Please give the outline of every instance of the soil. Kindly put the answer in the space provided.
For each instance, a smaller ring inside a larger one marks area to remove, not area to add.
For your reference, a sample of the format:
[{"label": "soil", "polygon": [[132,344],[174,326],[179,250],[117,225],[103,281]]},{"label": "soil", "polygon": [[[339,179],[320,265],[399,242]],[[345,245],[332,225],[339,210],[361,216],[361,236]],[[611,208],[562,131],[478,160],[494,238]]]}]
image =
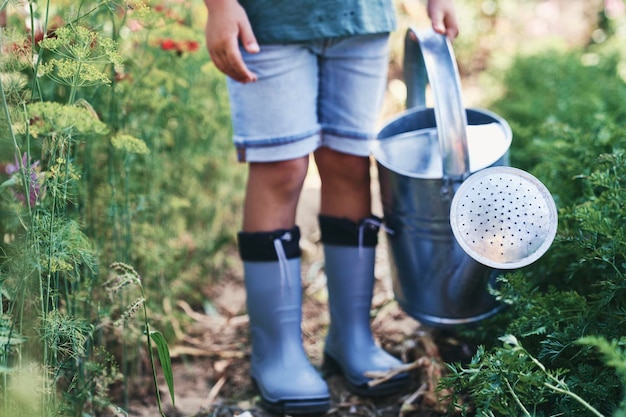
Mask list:
[{"label": "soil", "polygon": [[[193,321],[178,344],[170,347],[175,381],[175,408],[171,404],[166,383],[161,379],[160,390],[167,417],[230,417],[249,411],[254,417],[268,417],[272,415],[258,406],[259,396],[248,375],[250,348],[244,291],[241,271],[234,270],[217,284],[206,290],[216,309],[211,313],[198,312],[182,301],[178,305]],[[439,416],[446,412],[447,402],[439,402],[446,393],[436,391],[438,380],[444,371],[446,361],[468,360],[474,349],[443,331],[423,328],[418,321],[404,313],[394,299],[391,276],[387,261],[387,251],[383,232],[377,252],[375,293],[372,304],[372,331],[380,345],[409,365],[410,380],[403,391],[391,397],[371,399],[354,396],[347,389],[341,375],[325,375],[331,391],[332,403],[328,416],[358,415],[386,417],[405,415],[416,417]],[[303,251],[303,317],[302,328],[305,349],[315,367],[322,368],[324,339],[329,321],[323,260],[317,225],[317,215],[319,204],[319,180],[313,164],[305,185],[298,210],[297,220],[302,232],[301,246]],[[154,397],[146,391],[145,398],[131,402],[130,416],[137,417],[159,416]],[[372,191],[377,202],[377,182],[374,178]],[[373,212],[380,215],[382,209],[375,204]]]}]

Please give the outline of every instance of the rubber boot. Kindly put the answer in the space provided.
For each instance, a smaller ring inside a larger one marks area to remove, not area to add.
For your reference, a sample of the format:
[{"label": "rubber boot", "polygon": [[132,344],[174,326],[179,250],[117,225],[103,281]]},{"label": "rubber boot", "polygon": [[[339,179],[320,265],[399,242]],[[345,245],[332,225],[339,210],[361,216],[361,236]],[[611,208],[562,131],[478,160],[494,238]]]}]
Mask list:
[{"label": "rubber boot", "polygon": [[374,274],[375,252],[380,220],[374,217],[365,219],[358,224],[347,219],[341,219],[320,215],[319,219],[325,258],[325,268],[329,297],[330,325],[324,351],[326,369],[341,371],[349,387],[354,393],[364,396],[380,396],[393,394],[401,390],[408,381],[408,374],[402,373],[383,383],[371,387],[367,384],[372,380],[364,374],[369,371],[386,371],[399,366],[402,362],[378,346],[374,340],[370,325],[370,314],[375,278]]},{"label": "rubber boot", "polygon": [[330,397],[327,384],[308,360],[302,344],[301,321],[302,290],[300,276],[300,267],[299,228],[265,233],[240,233],[238,237],[240,255],[243,261],[249,323],[252,346],[251,361],[251,376],[260,391],[262,406],[273,413],[284,414],[323,414],[330,408]]}]

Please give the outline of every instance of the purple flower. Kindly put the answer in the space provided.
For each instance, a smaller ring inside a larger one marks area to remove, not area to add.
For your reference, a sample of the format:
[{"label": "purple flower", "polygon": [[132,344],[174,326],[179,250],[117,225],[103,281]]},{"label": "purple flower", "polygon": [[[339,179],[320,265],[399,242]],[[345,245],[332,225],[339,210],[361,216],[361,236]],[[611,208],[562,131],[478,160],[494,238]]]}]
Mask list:
[{"label": "purple flower", "polygon": [[[43,182],[40,173],[40,169],[39,167],[40,161],[36,161],[28,166],[28,157],[26,153],[24,153],[20,165],[16,156],[15,164],[10,163],[6,165],[5,172],[10,175],[13,176],[22,174],[21,167],[28,170],[27,175],[29,179],[29,197],[30,207],[34,206],[43,191]],[[21,192],[14,190],[14,197],[23,203],[27,202],[26,201],[24,194]]]},{"label": "purple flower", "polygon": [[[12,175],[18,172],[20,168],[19,167],[19,163],[16,156],[15,160],[15,164],[10,163],[6,165],[5,170],[6,174]],[[26,164],[27,155],[25,152],[22,158],[22,162],[25,167]]]}]

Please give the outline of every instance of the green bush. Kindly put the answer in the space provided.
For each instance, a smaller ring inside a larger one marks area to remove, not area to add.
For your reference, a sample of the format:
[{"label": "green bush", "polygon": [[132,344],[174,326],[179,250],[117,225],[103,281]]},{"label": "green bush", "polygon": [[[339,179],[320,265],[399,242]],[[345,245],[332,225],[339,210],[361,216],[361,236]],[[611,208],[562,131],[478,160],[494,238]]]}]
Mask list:
[{"label": "green bush", "polygon": [[511,307],[502,316],[466,333],[472,337],[480,337],[483,345],[469,364],[450,365],[451,373],[443,384],[469,397],[464,411],[474,410],[479,416],[624,415],[626,408],[624,389],[626,385],[625,325],[626,321],[626,182],[626,105],[626,83],[618,75],[618,67],[625,59],[616,54],[597,52],[597,65],[583,65],[585,55],[577,51],[561,54],[548,53],[517,59],[505,78],[507,92],[494,106],[495,110],[511,123],[514,133],[513,164],[532,172],[551,190],[559,207],[559,224],[557,237],[552,247],[541,260],[526,268],[500,277],[501,286],[493,293]]}]

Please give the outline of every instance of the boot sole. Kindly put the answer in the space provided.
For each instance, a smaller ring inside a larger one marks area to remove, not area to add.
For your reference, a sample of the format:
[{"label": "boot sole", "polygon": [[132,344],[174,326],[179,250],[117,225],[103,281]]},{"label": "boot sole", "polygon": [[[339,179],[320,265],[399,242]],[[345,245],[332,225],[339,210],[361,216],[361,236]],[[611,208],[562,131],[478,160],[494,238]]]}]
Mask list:
[{"label": "boot sole", "polygon": [[265,398],[264,397],[256,381],[252,379],[253,383],[257,389],[261,397],[260,404],[263,408],[271,413],[283,415],[314,416],[325,414],[330,408],[330,397],[326,398],[320,398],[291,400],[271,401]]},{"label": "boot sole", "polygon": [[324,352],[324,358],[323,369],[326,375],[341,375],[350,391],[362,397],[381,397],[393,395],[402,391],[410,380],[408,374],[400,374],[390,380],[375,386],[369,386],[368,383],[355,383],[351,381],[343,370],[339,362],[329,355],[328,353]]}]

